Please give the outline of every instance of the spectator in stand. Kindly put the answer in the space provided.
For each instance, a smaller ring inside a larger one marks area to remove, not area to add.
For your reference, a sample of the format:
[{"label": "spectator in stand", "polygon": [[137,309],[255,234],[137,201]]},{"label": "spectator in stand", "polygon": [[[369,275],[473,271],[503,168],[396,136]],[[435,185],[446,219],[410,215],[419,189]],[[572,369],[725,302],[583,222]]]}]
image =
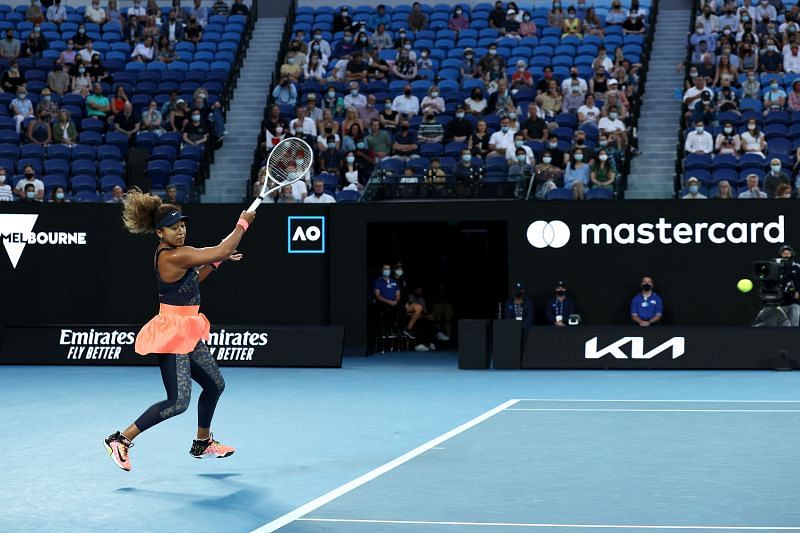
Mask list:
[{"label": "spectator in stand", "polygon": [[690,177],[686,183],[688,192],[682,198],[683,200],[702,199],[707,199],[707,197],[700,193],[700,181],[695,177]]},{"label": "spectator in stand", "polygon": [[369,54],[370,48],[368,35],[365,31],[361,30],[356,35],[354,41],[354,54],[352,55],[359,54],[363,58]]},{"label": "spectator in stand", "polygon": [[800,73],[800,55],[798,52],[800,45],[798,45],[797,41],[794,41],[788,45],[787,45],[789,49],[783,54],[783,68],[784,72],[793,74]]},{"label": "spectator in stand", "polygon": [[[23,178],[16,185],[15,190],[20,199],[26,199],[39,201],[43,201],[45,190],[44,183],[36,177],[33,166],[29,165],[25,165],[23,169]],[[26,187],[32,187],[34,192],[32,199],[27,192]]]},{"label": "spectator in stand", "polygon": [[791,178],[783,171],[780,159],[774,158],[770,162],[770,172],[765,176],[764,183],[764,191],[768,198],[774,198],[778,197],[778,190],[781,185],[788,185],[791,193]]},{"label": "spectator in stand", "polygon": [[245,5],[243,0],[235,0],[231,8],[230,15],[240,15],[249,16],[249,8]]},{"label": "spectator in stand", "polygon": [[464,49],[464,58],[459,68],[462,79],[478,78],[480,75],[478,64],[474,57],[474,51],[470,46]]},{"label": "spectator in stand", "polygon": [[42,52],[48,48],[48,43],[41,33],[38,24],[30,34],[29,32],[27,39],[22,47],[21,54],[22,57],[33,58],[42,58]]},{"label": "spectator in stand", "polygon": [[207,27],[208,21],[209,11],[207,7],[203,6],[201,0],[194,0],[193,8],[190,9],[190,16],[195,17],[199,25],[203,28]]},{"label": "spectator in stand", "polygon": [[122,112],[125,104],[130,102],[125,90],[124,86],[119,85],[116,90],[115,94],[110,100],[110,113],[115,116]]},{"label": "spectator in stand", "polygon": [[524,149],[521,147],[514,150],[513,158],[507,160],[507,176],[511,182],[516,177],[518,182],[517,187],[519,191],[524,187],[523,180],[523,176],[531,176],[533,172],[533,165],[528,163],[526,154]]},{"label": "spectator in stand", "polygon": [[800,79],[799,79],[792,82],[792,91],[788,94],[787,104],[790,111],[800,111]]},{"label": "spectator in stand", "polygon": [[421,103],[421,110],[423,114],[429,114],[427,113],[437,115],[445,112],[445,100],[441,97],[439,89],[436,85],[432,85],[429,89],[427,94],[423,99]]},{"label": "spectator in stand", "polygon": [[182,138],[184,143],[196,146],[203,146],[208,142],[210,132],[208,127],[201,119],[201,113],[197,110],[192,110],[191,116],[191,120],[184,125]]},{"label": "spectator in stand", "polygon": [[166,36],[169,42],[173,44],[183,40],[184,32],[182,22],[178,18],[178,13],[174,9],[169,12],[166,22],[162,25],[161,34],[162,36]]},{"label": "spectator in stand", "polygon": [[511,78],[511,88],[513,93],[521,89],[533,89],[533,78],[531,73],[527,70],[527,66],[525,60],[519,59],[516,64],[517,68]]},{"label": "spectator in stand", "polygon": [[411,58],[409,50],[403,49],[399,51],[397,61],[391,66],[391,73],[393,78],[399,80],[414,81],[417,77],[417,66],[414,60]]},{"label": "spectator in stand", "polygon": [[71,39],[74,43],[77,50],[81,49],[85,44],[88,39],[86,32],[85,23],[80,23],[76,32]]},{"label": "spectator in stand", "polygon": [[536,103],[541,108],[545,115],[545,120],[554,121],[557,114],[561,113],[563,102],[563,98],[559,90],[557,82],[553,79],[550,79],[548,86],[548,91],[536,97]]},{"label": "spectator in stand", "polygon": [[62,4],[61,0],[55,0],[55,2],[47,8],[46,15],[46,20],[55,24],[59,26],[66,20],[67,15],[66,8]]},{"label": "spectator in stand", "polygon": [[14,194],[10,184],[7,181],[6,171],[4,167],[0,167],[0,202],[10,202],[14,200]]},{"label": "spectator in stand", "polygon": [[223,0],[216,0],[212,6],[212,10],[214,15],[228,17],[230,12],[230,8],[227,3]]},{"label": "spectator in stand", "polygon": [[77,54],[82,60],[85,65],[90,64],[92,60],[95,56],[99,56],[98,52],[93,48],[93,43],[92,39],[87,39],[85,46],[80,50]]},{"label": "spectator in stand", "polygon": [[379,113],[378,118],[382,128],[387,130],[391,134],[393,135],[399,127],[400,115],[398,112],[393,109],[393,101],[386,99],[383,110]]},{"label": "spectator in stand", "polygon": [[410,129],[408,117],[402,117],[400,124],[400,131],[395,134],[392,150],[394,154],[393,157],[399,159],[407,161],[419,157],[418,153],[417,133]]},{"label": "spectator in stand", "polygon": [[34,116],[34,110],[32,102],[27,96],[27,90],[23,87],[18,87],[16,94],[16,98],[11,101],[10,106],[10,111],[15,120],[17,133],[21,133],[21,124],[26,118]]},{"label": "spectator in stand", "polygon": [[70,118],[70,111],[63,109],[59,112],[58,119],[53,126],[53,139],[55,143],[65,144],[70,147],[77,143],[78,135],[75,125]]},{"label": "spectator in stand", "polygon": [[29,121],[26,132],[26,142],[32,144],[37,144],[41,146],[46,147],[53,142],[51,127],[47,115],[44,113],[40,113],[33,116],[33,120]]},{"label": "spectator in stand", "polygon": [[345,155],[339,174],[340,179],[339,184],[341,190],[352,190],[357,191],[361,190],[369,177],[369,174],[358,159],[353,151],[348,151]]},{"label": "spectator in stand", "polygon": [[585,91],[582,91],[577,79],[573,79],[567,90],[564,91],[564,94],[561,111],[564,113],[569,113],[577,116],[578,111],[585,103]]},{"label": "spectator in stand", "polygon": [[112,114],[112,110],[109,99],[103,94],[101,84],[95,84],[93,93],[85,98],[87,113],[87,117],[104,120]]},{"label": "spectator in stand", "polygon": [[324,114],[323,109],[317,106],[317,97],[315,93],[308,93],[306,106],[307,116],[313,120],[317,125],[322,119]]},{"label": "spectator in stand", "polygon": [[735,197],[732,192],[731,184],[726,180],[721,180],[717,186],[717,191],[713,198],[716,199],[734,199]]},{"label": "spectator in stand", "polygon": [[52,189],[49,200],[49,203],[69,203],[69,199],[66,199],[66,195],[64,187],[57,185]]},{"label": "spectator in stand", "polygon": [[715,143],[715,150],[717,154],[728,154],[736,156],[738,159],[741,149],[741,139],[734,127],[732,121],[726,121],[721,132],[717,136]]},{"label": "spectator in stand", "polygon": [[0,42],[0,57],[9,60],[14,60],[19,57],[21,48],[20,43],[14,36],[14,30],[9,28],[6,32],[6,39]]},{"label": "spectator in stand", "polygon": [[326,148],[319,155],[317,159],[318,165],[318,171],[333,174],[338,174],[342,163],[342,155],[339,150],[338,144],[335,137],[329,135],[326,140]]},{"label": "spectator in stand", "polygon": [[469,142],[469,147],[473,155],[485,158],[490,152],[489,144],[491,136],[488,131],[487,124],[483,119],[477,121],[475,130],[471,136]]},{"label": "spectator in stand", "polygon": [[561,29],[563,26],[564,14],[560,0],[554,0],[551,8],[548,13],[548,26],[552,28],[557,28]]},{"label": "spectator in stand", "polygon": [[588,94],[583,105],[578,108],[577,113],[578,121],[580,125],[584,125],[589,124],[597,127],[599,123],[599,119],[601,118],[601,110],[595,106],[595,98],[593,94]]},{"label": "spectator in stand", "polygon": [[307,112],[305,107],[299,104],[296,108],[296,118],[290,121],[289,125],[290,133],[293,135],[300,137],[307,137],[312,139],[317,136],[317,131],[315,122],[306,116]]},{"label": "spectator in stand", "polygon": [[581,38],[583,37],[583,24],[581,20],[577,15],[576,10],[574,6],[569,6],[567,10],[567,15],[562,24],[562,38],[570,36]]},{"label": "spectator in stand", "polygon": [[302,203],[311,204],[321,204],[336,203],[335,199],[330,195],[324,192],[324,181],[320,179],[316,179],[313,183],[313,193],[305,197]]},{"label": "spectator in stand", "polygon": [[492,134],[489,140],[489,156],[505,156],[507,149],[514,146],[514,137],[515,133],[510,129],[510,119],[507,117],[501,119],[500,123],[501,127],[500,130]]},{"label": "spectator in stand", "polygon": [[452,172],[457,181],[461,183],[471,183],[473,179],[478,174],[479,164],[473,161],[473,157],[469,149],[466,149],[462,150],[460,159],[454,166]]},{"label": "spectator in stand", "polygon": [[535,37],[537,34],[537,27],[530,14],[526,11],[523,15],[522,19],[522,23],[520,24],[519,33],[521,37]]},{"label": "spectator in stand", "polygon": [[[583,19],[583,30],[586,35],[591,35],[603,38],[605,33],[603,28],[603,24],[597,15],[593,6],[585,10],[585,15]],[[580,17],[580,8],[578,8],[578,13]]]},{"label": "spectator in stand", "polygon": [[369,81],[386,80],[390,72],[390,67],[387,61],[380,57],[380,53],[378,49],[374,49],[369,53],[368,72]]},{"label": "spectator in stand", "polygon": [[567,295],[567,290],[564,282],[558,281],[554,288],[554,296],[551,297],[545,307],[545,313],[548,324],[559,327],[563,327],[567,325],[568,319],[571,315],[575,314],[576,307],[573,299]]},{"label": "spectator in stand", "polygon": [[345,78],[347,82],[362,82],[366,83],[368,80],[368,64],[364,61],[361,52],[355,52],[352,57],[352,60],[347,63]]},{"label": "spectator in stand", "polygon": [[178,59],[177,53],[175,51],[172,44],[171,44],[166,36],[162,35],[159,39],[157,54],[157,60],[162,63],[167,64],[171,63]]},{"label": "spectator in stand", "polygon": [[371,48],[379,50],[390,49],[393,47],[393,42],[391,37],[385,30],[385,24],[379,24],[376,31],[369,37],[369,44]]},{"label": "spectator in stand", "polygon": [[525,156],[523,163],[532,167],[535,165],[535,157],[531,148],[524,144],[524,136],[522,132],[516,132],[514,135],[514,143],[506,149],[505,156],[507,161],[511,164],[517,161],[517,157],[519,150],[522,150]]},{"label": "spectator in stand", "polygon": [[147,9],[141,5],[141,0],[134,0],[133,4],[127,9],[126,13],[126,17],[129,18],[132,16],[135,16],[143,20],[147,15]]},{"label": "spectator in stand", "polygon": [[159,136],[164,133],[164,123],[163,116],[158,109],[158,105],[155,100],[151,100],[147,109],[143,111],[142,115],[141,126],[142,130],[154,133]]},{"label": "spectator in stand", "polygon": [[380,122],[377,118],[370,121],[370,129],[368,134],[365,139],[367,146],[372,152],[374,156],[377,160],[381,160],[391,155],[392,145],[392,139],[388,132],[380,129]]},{"label": "spectator in stand", "polygon": [[418,58],[416,64],[418,73],[422,71],[433,71],[433,62],[430,56],[430,50],[426,47],[422,47]]},{"label": "spectator in stand", "polygon": [[352,81],[349,85],[349,93],[344,97],[343,102],[348,112],[352,109],[357,112],[366,107],[367,101],[366,96],[360,93],[358,82]]},{"label": "spectator in stand", "polygon": [[589,165],[583,161],[584,154],[582,149],[576,148],[571,155],[570,162],[567,166],[564,176],[564,188],[572,191],[574,200],[584,200],[585,191],[588,187],[590,182],[589,173]]},{"label": "spectator in stand", "polygon": [[197,44],[202,40],[203,33],[202,28],[199,23],[195,17],[190,17],[188,22],[184,30],[184,40],[190,42]]},{"label": "spectator in stand", "polygon": [[451,17],[448,22],[448,28],[453,31],[458,32],[465,29],[469,29],[469,18],[465,15],[461,6],[456,6],[452,13]]},{"label": "spectator in stand", "polygon": [[121,113],[117,113],[113,122],[115,131],[121,132],[127,136],[129,144],[133,144],[134,141],[141,127],[133,112],[133,105],[129,102],[125,102]]},{"label": "spectator in stand", "polygon": [[146,63],[152,61],[155,56],[155,51],[154,40],[152,36],[146,36],[144,41],[137,43],[132,52],[130,57],[136,61]]},{"label": "spectator in stand", "polygon": [[97,24],[101,24],[105,23],[106,19],[106,14],[104,9],[100,5],[99,0],[93,0],[91,4],[85,10],[84,16],[86,21]]},{"label": "spectator in stand", "polygon": [[288,76],[283,76],[279,84],[273,89],[272,96],[275,101],[278,105],[289,105],[294,106],[297,102],[297,98],[298,94],[295,85],[290,80]]},{"label": "spectator in stand", "polygon": [[605,21],[606,25],[613,26],[619,26],[623,24],[628,16],[626,11],[621,8],[621,2],[618,0],[614,0],[611,5],[611,9],[607,13]]},{"label": "spectator in stand", "polygon": [[459,105],[455,111],[455,117],[448,122],[445,133],[445,142],[467,142],[472,133],[473,127],[471,122],[465,118],[465,110],[463,106]]},{"label": "spectator in stand", "polygon": [[70,39],[67,43],[66,48],[60,53],[58,58],[55,63],[58,65],[63,65],[70,66],[74,64],[77,56],[77,52],[74,46],[74,42]]},{"label": "spectator in stand", "polygon": [[124,202],[124,191],[122,187],[117,185],[112,188],[111,193],[111,197],[105,202],[107,203],[116,204],[120,204]]},{"label": "spectator in stand", "polygon": [[182,133],[185,126],[189,119],[189,110],[187,105],[184,100],[180,99],[176,101],[175,105],[170,113],[170,120],[171,130]]},{"label": "spectator in stand", "polygon": [[44,115],[46,120],[49,122],[53,122],[57,117],[59,113],[59,107],[57,103],[53,101],[51,92],[46,86],[42,91],[40,97],[40,101],[36,108],[37,115]]},{"label": "spectator in stand", "polygon": [[757,122],[753,119],[748,119],[747,131],[741,134],[742,149],[744,153],[751,153],[764,156],[764,151],[766,147],[766,141],[764,133],[759,130]]},{"label": "spectator in stand", "polygon": [[321,84],[325,82],[326,71],[321,61],[321,56],[317,53],[312,53],[304,67],[303,73],[305,81],[316,81]]},{"label": "spectator in stand", "polygon": [[352,27],[353,21],[350,15],[349,10],[345,5],[339,11],[334,17],[332,27],[332,33],[344,32],[351,31]]},{"label": "spectator in stand", "polygon": [[266,128],[265,133],[265,141],[262,147],[262,155],[266,158],[269,152],[281,141],[287,137],[288,131],[288,125],[281,119],[271,128]]},{"label": "spectator in stand", "polygon": [[746,190],[738,195],[738,199],[763,199],[768,197],[766,193],[760,190],[759,185],[759,177],[755,174],[749,174],[746,179]]},{"label": "spectator in stand", "polygon": [[781,184],[776,191],[775,198],[780,199],[789,199],[793,198],[792,189],[791,185],[785,184]]},{"label": "spectator in stand", "polygon": [[418,135],[418,139],[420,143],[442,143],[444,136],[444,128],[437,120],[435,114],[431,112],[424,113],[424,119],[419,128]]},{"label": "spectator in stand", "polygon": [[764,112],[765,116],[770,111],[781,111],[783,108],[786,101],[786,94],[775,78],[770,83],[770,88],[764,95],[763,101],[765,109]]},{"label": "spectator in stand", "polygon": [[483,91],[479,86],[472,89],[470,97],[466,98],[464,102],[466,111],[474,115],[484,115],[487,111],[488,105],[488,101],[484,98]]},{"label": "spectator in stand", "polygon": [[341,143],[341,149],[344,151],[350,151],[355,152],[359,144],[361,144],[363,149],[364,137],[364,130],[362,127],[362,123],[358,121],[349,122]]},{"label": "spectator in stand", "polygon": [[723,86],[717,94],[716,96],[715,107],[717,112],[733,111],[738,112],[739,104],[737,95],[731,88],[728,82],[723,82]]},{"label": "spectator in stand", "polygon": [[533,300],[526,294],[524,285],[519,281],[514,284],[511,297],[505,302],[503,314],[503,319],[522,321],[524,328],[529,328],[533,325],[534,313]]},{"label": "spectator in stand", "polygon": [[[138,17],[132,16],[123,24],[122,35],[122,40],[132,46],[136,46],[143,37],[143,33],[144,27]],[[183,33],[183,29],[181,25],[180,32],[181,38],[177,40],[182,40]],[[180,25],[180,20],[174,24]],[[176,29],[176,36],[178,31],[177,29]]]},{"label": "spectator in stand", "polygon": [[408,26],[410,30],[416,32],[425,29],[428,23],[428,16],[421,10],[421,6],[419,2],[414,2],[412,5],[412,10],[408,17]]},{"label": "spectator in stand", "polygon": [[506,12],[506,19],[500,31],[503,36],[518,39],[520,38],[520,22],[516,19],[517,13],[514,9],[508,9]]},{"label": "spectator in stand", "polygon": [[695,121],[695,130],[687,134],[684,147],[685,153],[696,154],[713,154],[714,150],[714,142],[711,134],[705,131],[704,124],[702,120]]},{"label": "spectator in stand", "polygon": [[386,7],[382,4],[377,6],[376,13],[371,16],[368,22],[367,27],[368,29],[373,31],[377,29],[380,25],[386,26],[391,25],[391,18],[386,12]]},{"label": "spectator in stand", "polygon": [[558,184],[563,182],[563,175],[562,166],[563,156],[560,151],[556,150],[554,155],[550,149],[545,149],[542,154],[541,162],[534,167],[534,172],[533,177],[535,185],[535,198],[544,199],[549,191],[558,188]]},{"label": "spectator in stand", "polygon": [[494,5],[494,9],[489,13],[489,27],[499,30],[502,28],[506,19],[506,11],[501,0],[497,0]]},{"label": "spectator in stand", "polygon": [[537,104],[533,102],[528,105],[528,114],[526,120],[522,122],[519,130],[527,141],[538,141],[545,142],[547,138],[548,132],[547,124],[541,116],[540,116]]},{"label": "spectator in stand", "polygon": [[379,113],[376,107],[377,102],[376,98],[374,94],[369,94],[367,97],[367,102],[363,109],[359,109],[359,117],[363,123],[363,124],[367,125],[371,122],[373,118],[378,118]]},{"label": "spectator in stand", "polygon": [[404,89],[403,94],[396,97],[392,103],[392,109],[397,112],[409,118],[419,113],[419,106],[420,108],[419,99],[413,93],[411,85],[409,83]]},{"label": "spectator in stand", "polygon": [[759,61],[761,71],[765,73],[775,74],[779,74],[782,68],[782,57],[779,52],[777,44],[774,39],[768,39],[767,44],[766,51],[761,54]]},{"label": "spectator in stand", "polygon": [[631,319],[640,326],[645,327],[655,324],[662,319],[663,313],[663,302],[660,296],[653,291],[654,282],[652,277],[644,276],[640,283],[641,292],[632,298],[631,305]]},{"label": "spectator in stand", "polygon": [[362,130],[366,129],[364,124],[359,117],[357,110],[353,107],[347,108],[347,110],[345,119],[342,124],[342,130],[345,132],[349,132],[353,124],[357,124]]},{"label": "spectator in stand", "polygon": [[616,174],[613,161],[609,156],[607,152],[604,148],[600,148],[597,154],[597,158],[590,164],[590,173],[591,187],[608,189],[615,192]]}]

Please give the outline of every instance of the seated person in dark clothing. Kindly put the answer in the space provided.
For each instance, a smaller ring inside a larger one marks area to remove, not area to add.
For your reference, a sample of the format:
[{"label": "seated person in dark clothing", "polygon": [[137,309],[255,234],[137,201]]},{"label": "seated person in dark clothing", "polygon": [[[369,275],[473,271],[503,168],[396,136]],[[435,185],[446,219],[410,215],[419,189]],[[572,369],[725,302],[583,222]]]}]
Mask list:
[{"label": "seated person in dark clothing", "polygon": [[114,130],[123,133],[128,137],[129,144],[133,142],[141,126],[133,112],[133,107],[130,102],[126,102],[123,106],[123,111],[114,117]]},{"label": "seated person in dark clothing", "polygon": [[558,281],[554,289],[554,296],[550,298],[546,306],[545,311],[548,324],[561,327],[565,326],[570,315],[575,314],[575,305],[573,299],[566,295],[566,288],[564,282]]},{"label": "seated person in dark clothing", "polygon": [[321,153],[319,158],[320,162],[319,171],[338,175],[342,167],[342,158],[341,153],[337,150],[335,137],[329,136],[327,139],[327,149]]},{"label": "seated person in dark clothing", "polygon": [[410,130],[409,121],[407,117],[401,118],[400,132],[395,134],[394,139],[393,149],[396,158],[399,158],[407,160],[414,157],[418,157],[417,150],[418,152],[417,136],[416,132]]},{"label": "seated person in dark clothing", "polygon": [[456,110],[455,117],[448,123],[445,134],[445,142],[467,142],[473,130],[472,123],[465,118],[465,110],[463,106],[459,106]]},{"label": "seated person in dark clothing", "polygon": [[538,116],[538,107],[534,102],[528,105],[528,117],[520,126],[520,130],[526,141],[546,141],[548,134],[548,129],[546,121],[542,118]]},{"label": "seated person in dark clothing", "polygon": [[209,129],[201,120],[201,115],[199,111],[193,109],[191,116],[191,120],[183,125],[183,133],[182,137],[185,143],[192,145],[199,145],[204,146],[208,140],[209,136]]},{"label": "seated person in dark clothing", "polygon": [[521,321],[526,328],[533,326],[533,302],[531,298],[526,295],[524,285],[517,281],[514,285],[512,296],[505,303],[503,316],[506,319]]},{"label": "seated person in dark clothing", "polygon": [[477,171],[479,167],[478,164],[472,161],[472,155],[469,149],[463,149],[459,162],[454,165],[453,174],[457,182],[464,183],[470,183],[478,175]]}]

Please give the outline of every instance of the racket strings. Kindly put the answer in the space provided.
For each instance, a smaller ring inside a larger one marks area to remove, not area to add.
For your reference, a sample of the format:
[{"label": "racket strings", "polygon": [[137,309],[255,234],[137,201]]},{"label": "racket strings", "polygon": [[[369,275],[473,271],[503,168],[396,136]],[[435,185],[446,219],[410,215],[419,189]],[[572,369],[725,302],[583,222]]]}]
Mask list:
[{"label": "racket strings", "polygon": [[285,183],[290,183],[301,178],[307,173],[311,166],[313,155],[309,147],[303,140],[293,138],[282,140],[270,153],[267,165],[269,175],[271,180],[278,184]]}]

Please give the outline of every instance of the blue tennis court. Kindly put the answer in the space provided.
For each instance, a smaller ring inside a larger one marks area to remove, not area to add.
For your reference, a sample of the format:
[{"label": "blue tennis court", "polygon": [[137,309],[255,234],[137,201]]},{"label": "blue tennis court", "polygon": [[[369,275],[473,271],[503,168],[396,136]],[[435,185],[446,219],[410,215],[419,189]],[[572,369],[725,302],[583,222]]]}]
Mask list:
[{"label": "blue tennis court", "polygon": [[190,410],[140,436],[131,451],[132,472],[121,472],[106,456],[100,440],[163,395],[157,367],[4,367],[0,375],[2,470],[7,495],[0,518],[1,531],[97,531],[130,526],[142,531],[228,531],[345,532],[592,531],[598,529],[614,531],[800,531],[800,509],[796,504],[800,463],[796,449],[800,435],[800,373],[717,371],[459,371],[453,354],[400,355],[345,359],[344,369],[287,369],[223,368],[227,384],[214,421],[215,437],[238,448],[236,454],[224,460],[196,461],[187,454],[195,426],[196,385]]}]

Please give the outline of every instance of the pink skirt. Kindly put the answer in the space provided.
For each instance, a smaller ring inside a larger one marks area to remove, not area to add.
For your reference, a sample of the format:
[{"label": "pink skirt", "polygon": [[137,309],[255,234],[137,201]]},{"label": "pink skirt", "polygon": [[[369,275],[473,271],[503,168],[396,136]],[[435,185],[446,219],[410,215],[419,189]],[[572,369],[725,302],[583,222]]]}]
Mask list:
[{"label": "pink skirt", "polygon": [[165,304],[160,304],[159,314],[144,325],[137,335],[135,343],[135,352],[141,355],[146,355],[155,353],[164,354],[187,354],[192,352],[199,340],[208,340],[210,331],[210,323],[204,314],[199,313],[199,306],[176,306]]}]

